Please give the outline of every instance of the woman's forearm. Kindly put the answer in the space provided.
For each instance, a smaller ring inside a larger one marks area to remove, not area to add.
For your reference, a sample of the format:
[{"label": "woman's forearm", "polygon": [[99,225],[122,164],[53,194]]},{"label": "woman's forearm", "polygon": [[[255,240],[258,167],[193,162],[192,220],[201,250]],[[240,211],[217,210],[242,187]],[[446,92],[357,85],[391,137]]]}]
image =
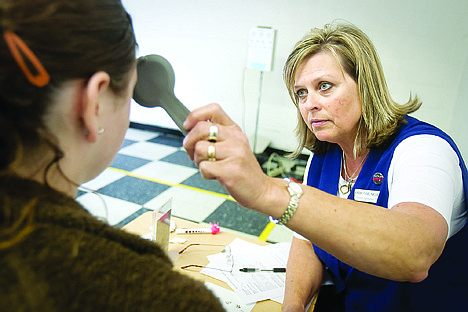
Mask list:
[{"label": "woman's forearm", "polygon": [[322,264],[315,254],[311,242],[297,238],[293,238],[290,254],[288,260],[286,278],[286,284],[284,300],[282,307],[282,312],[295,312],[299,311],[304,312],[305,308],[322,284],[323,274],[324,269]]},{"label": "woman's forearm", "polygon": [[402,203],[392,209],[388,209],[354,201],[341,199],[309,187],[304,187],[304,194],[301,198],[297,212],[289,222],[288,226],[310,240],[315,244],[333,255],[342,261],[356,268],[369,274],[394,280],[418,282],[425,278],[430,267],[438,258],[444,247],[448,228],[445,219],[437,212],[431,208],[417,203]]}]

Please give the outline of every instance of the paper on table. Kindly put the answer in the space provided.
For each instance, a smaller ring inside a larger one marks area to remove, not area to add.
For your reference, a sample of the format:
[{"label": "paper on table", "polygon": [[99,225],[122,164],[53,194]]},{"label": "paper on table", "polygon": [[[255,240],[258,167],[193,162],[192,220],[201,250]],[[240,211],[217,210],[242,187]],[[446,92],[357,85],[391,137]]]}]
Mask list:
[{"label": "paper on table", "polygon": [[281,303],[284,295],[285,281],[285,273],[261,272],[247,273],[239,272],[239,268],[248,267],[270,269],[274,267],[286,267],[288,257],[289,253],[290,243],[281,243],[261,246],[236,238],[230,245],[234,261],[234,268],[232,272],[227,272],[208,269],[211,267],[219,268],[221,263],[225,260],[225,254],[217,254],[206,257],[211,261],[201,272],[202,273],[224,281],[234,290],[244,303],[250,303],[273,298],[277,301]]},{"label": "paper on table", "polygon": [[274,301],[280,304],[283,304],[284,298],[284,292],[283,295],[279,297],[270,298],[270,300]]},{"label": "paper on table", "polygon": [[224,308],[228,312],[250,312],[254,307],[256,303],[247,304],[243,303],[237,295],[232,291],[220,286],[208,282],[204,285],[213,292],[215,296],[219,299]]}]

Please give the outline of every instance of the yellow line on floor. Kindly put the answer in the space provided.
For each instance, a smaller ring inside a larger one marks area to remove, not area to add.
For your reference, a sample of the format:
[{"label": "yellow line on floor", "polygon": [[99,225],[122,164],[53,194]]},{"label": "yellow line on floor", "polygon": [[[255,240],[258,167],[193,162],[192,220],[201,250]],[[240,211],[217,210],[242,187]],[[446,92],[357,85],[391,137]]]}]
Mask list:
[{"label": "yellow line on floor", "polygon": [[260,235],[258,239],[261,241],[266,242],[267,239],[270,234],[275,226],[275,223],[271,222],[269,222],[264,229]]},{"label": "yellow line on floor", "polygon": [[[121,169],[109,167],[107,169],[125,174],[125,175],[137,178],[170,186],[178,187],[192,190],[208,194],[224,198],[235,202],[235,199],[228,195],[223,194],[198,188],[180,184],[173,183],[165,181],[152,178],[137,174]],[[260,241],[266,241],[268,237],[273,229],[275,225],[273,222],[269,222],[260,235],[259,238]]]},{"label": "yellow line on floor", "polygon": [[125,175],[153,182],[170,186],[173,186],[188,189],[200,192],[207,194],[216,196],[224,198],[232,201],[236,200],[229,195],[219,193],[198,188],[181,184],[178,184],[165,181],[152,178],[137,174],[121,169],[110,167],[107,168],[107,169],[125,174]]}]

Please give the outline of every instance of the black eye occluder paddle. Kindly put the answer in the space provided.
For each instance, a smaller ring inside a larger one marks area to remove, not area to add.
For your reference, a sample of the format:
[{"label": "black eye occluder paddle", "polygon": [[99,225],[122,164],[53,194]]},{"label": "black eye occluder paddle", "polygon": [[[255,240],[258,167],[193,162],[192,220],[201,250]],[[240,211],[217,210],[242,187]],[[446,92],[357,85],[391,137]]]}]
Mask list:
[{"label": "black eye occluder paddle", "polygon": [[184,121],[190,112],[176,97],[174,93],[175,77],[173,69],[170,63],[162,56],[152,54],[138,58],[137,65],[137,71],[138,79],[133,92],[133,99],[139,104],[145,107],[161,107],[165,110],[175,123],[185,136],[188,132],[182,126]]}]

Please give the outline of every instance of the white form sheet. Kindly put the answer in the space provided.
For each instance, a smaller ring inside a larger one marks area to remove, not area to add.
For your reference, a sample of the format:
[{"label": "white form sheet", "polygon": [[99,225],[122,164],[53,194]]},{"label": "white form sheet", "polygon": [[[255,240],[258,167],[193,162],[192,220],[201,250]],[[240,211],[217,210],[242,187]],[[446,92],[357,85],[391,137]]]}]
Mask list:
[{"label": "white form sheet", "polygon": [[230,245],[234,263],[234,267],[232,272],[228,272],[210,269],[210,267],[215,268],[226,268],[226,254],[222,253],[206,256],[210,262],[201,272],[202,273],[226,282],[235,292],[244,303],[250,303],[270,299],[282,303],[282,299],[284,295],[285,283],[285,273],[267,272],[254,272],[248,273],[239,271],[239,269],[246,268],[257,268],[261,269],[286,268],[287,260],[289,253],[290,243],[281,243],[262,246],[247,242],[237,237]]},{"label": "white form sheet", "polygon": [[208,282],[204,285],[213,292],[215,296],[219,299],[224,308],[228,312],[250,312],[254,307],[256,303],[247,304],[243,303],[237,295],[236,293],[223,287]]}]

